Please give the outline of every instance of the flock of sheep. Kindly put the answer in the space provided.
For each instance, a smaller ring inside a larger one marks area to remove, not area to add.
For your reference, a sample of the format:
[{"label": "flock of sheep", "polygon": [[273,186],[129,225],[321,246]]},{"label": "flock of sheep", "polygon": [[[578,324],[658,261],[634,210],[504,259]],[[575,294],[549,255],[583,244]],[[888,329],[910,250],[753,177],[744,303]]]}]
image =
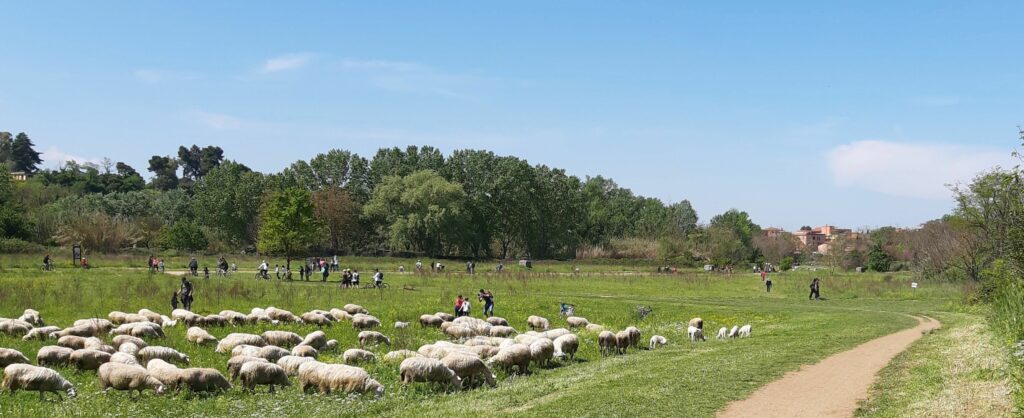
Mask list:
[{"label": "flock of sheep", "polygon": [[[0,365],[5,373],[0,388],[13,393],[19,390],[38,391],[42,400],[46,392],[76,396],[75,387],[50,367],[63,365],[97,373],[102,390],[161,393],[186,388],[193,392],[217,392],[231,389],[236,380],[249,392],[266,385],[269,392],[291,385],[294,377],[305,393],[316,391],[323,394],[337,392],[383,396],[385,388],[358,364],[377,361],[376,355],[365,347],[391,343],[390,338],[376,330],[383,324],[360,305],[348,304],[341,309],[315,310],[298,315],[275,307],[253,309],[247,314],[228,310],[205,316],[178,309],[168,317],[144,308],[135,314],[116,311],[103,318],[80,319],[67,329],[45,325],[38,311],[27,309],[19,319],[0,319],[0,333],[29,339],[56,340],[56,344],[39,348],[34,367],[26,356],[14,349],[0,348]],[[530,365],[546,366],[556,359],[573,362],[581,339],[570,329],[584,329],[596,335],[602,355],[625,353],[628,348],[640,348],[641,330],[631,326],[615,334],[581,317],[571,316],[566,319],[568,328],[551,329],[548,319],[534,315],[526,319],[531,330],[520,334],[503,318],[454,317],[445,312],[420,316],[420,326],[437,328],[449,338],[421,346],[416,350],[390,350],[380,361],[398,365],[401,383],[430,382],[457,389],[479,385],[496,386],[495,367],[516,374],[528,374]],[[359,348],[346,349],[341,356],[345,364],[318,362],[319,353],[338,350],[338,343],[319,330],[304,336],[290,331],[268,330],[261,334],[231,333],[219,340],[204,328],[260,323],[276,324],[296,323],[326,326],[346,320],[358,331]],[[189,368],[190,357],[174,349],[149,343],[165,337],[164,327],[187,326],[186,340],[197,345],[216,345],[216,352],[227,355],[227,377],[215,368]],[[750,325],[719,330],[718,338],[750,337]],[[703,320],[696,318],[690,321],[688,332],[691,341],[703,341]],[[669,342],[662,335],[651,336],[648,348],[655,349]],[[395,330],[411,326],[406,322],[395,322]],[[102,339],[111,336],[109,344]]]}]

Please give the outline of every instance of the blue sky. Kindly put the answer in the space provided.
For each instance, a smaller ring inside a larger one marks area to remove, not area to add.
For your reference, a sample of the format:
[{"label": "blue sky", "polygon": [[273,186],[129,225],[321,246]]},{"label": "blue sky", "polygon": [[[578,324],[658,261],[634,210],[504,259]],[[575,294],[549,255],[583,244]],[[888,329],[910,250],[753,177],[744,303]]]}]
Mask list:
[{"label": "blue sky", "polygon": [[378,147],[429,144],[443,149],[482,148],[565,169],[579,176],[602,174],[639,193],[670,202],[689,198],[703,220],[730,208],[746,209],[761,226],[797,227],[829,223],[851,227],[912,226],[947,213],[952,203],[944,184],[969,180],[973,173],[998,164],[1007,165],[1024,117],[1024,56],[1020,52],[1024,3],[915,1],[826,4],[819,2],[393,2],[3,2],[4,29],[0,39],[0,130],[29,133],[51,167],[63,159],[125,161],[144,172],[149,156],[173,154],[180,143],[223,146],[228,157],[268,173],[332,148],[350,149],[370,158]]}]

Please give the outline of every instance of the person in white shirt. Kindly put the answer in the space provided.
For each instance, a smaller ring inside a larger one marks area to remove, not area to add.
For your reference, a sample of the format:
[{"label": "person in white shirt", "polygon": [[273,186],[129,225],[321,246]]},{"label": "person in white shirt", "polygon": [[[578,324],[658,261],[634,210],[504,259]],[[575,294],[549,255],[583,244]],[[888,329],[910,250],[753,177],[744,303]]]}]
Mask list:
[{"label": "person in white shirt", "polygon": [[375,286],[379,288],[382,285],[383,281],[383,273],[378,270],[380,269],[375,269],[375,273],[373,277],[374,282]]},{"label": "person in white shirt", "polygon": [[258,269],[260,273],[264,278],[265,278],[269,277],[267,273],[269,268],[267,263],[264,259],[260,265],[259,265]]}]

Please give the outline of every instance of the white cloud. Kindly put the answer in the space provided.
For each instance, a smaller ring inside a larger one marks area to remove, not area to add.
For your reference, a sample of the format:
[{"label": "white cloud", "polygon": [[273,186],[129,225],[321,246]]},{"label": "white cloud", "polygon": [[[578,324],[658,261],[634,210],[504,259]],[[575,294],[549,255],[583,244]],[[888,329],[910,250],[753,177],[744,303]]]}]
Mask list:
[{"label": "white cloud", "polygon": [[74,161],[80,164],[90,163],[99,165],[102,161],[102,158],[88,157],[83,157],[67,153],[55,146],[50,146],[43,151],[40,158],[43,160],[42,166],[44,167],[56,169],[70,161]]},{"label": "white cloud", "polygon": [[233,130],[242,127],[242,122],[240,118],[225,114],[196,110],[188,113],[188,117],[195,122],[216,130]]},{"label": "white cloud", "polygon": [[262,65],[262,72],[267,73],[271,73],[298,69],[308,64],[313,57],[313,54],[307,53],[296,53],[283,55],[269,59]]},{"label": "white cloud", "polygon": [[951,195],[947,185],[969,181],[980,172],[1001,164],[1011,164],[1009,152],[986,150],[959,145],[924,143],[902,143],[874,140],[865,140],[839,146],[826,153],[826,162],[836,184],[840,186],[864,189],[895,196],[931,199],[948,199]]}]

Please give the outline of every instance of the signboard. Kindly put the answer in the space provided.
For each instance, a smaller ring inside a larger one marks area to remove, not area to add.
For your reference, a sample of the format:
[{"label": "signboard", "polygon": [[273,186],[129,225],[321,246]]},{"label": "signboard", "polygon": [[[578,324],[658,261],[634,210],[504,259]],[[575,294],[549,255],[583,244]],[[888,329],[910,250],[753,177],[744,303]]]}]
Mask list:
[{"label": "signboard", "polygon": [[72,249],[73,253],[73,265],[78,266],[82,257],[82,250],[80,245],[74,245]]},{"label": "signboard", "polygon": [[914,289],[918,288],[918,283],[916,282],[912,282],[911,285],[912,288]]}]

